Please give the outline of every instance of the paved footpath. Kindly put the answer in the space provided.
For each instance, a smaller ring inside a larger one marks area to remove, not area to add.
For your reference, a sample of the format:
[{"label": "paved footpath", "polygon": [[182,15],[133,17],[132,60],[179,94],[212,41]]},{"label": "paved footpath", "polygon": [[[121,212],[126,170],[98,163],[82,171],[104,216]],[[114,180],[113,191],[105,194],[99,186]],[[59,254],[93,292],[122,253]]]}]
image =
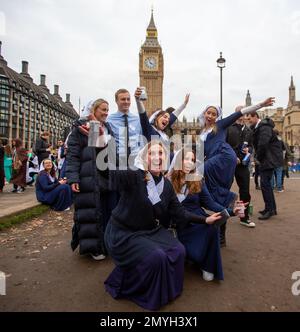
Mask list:
[{"label": "paved footpath", "polygon": [[[292,274],[296,271],[300,271],[300,224],[299,219],[300,205],[300,179],[289,179],[286,183],[286,192],[276,195],[278,207],[278,216],[264,222],[257,221],[258,212],[263,206],[260,192],[252,188],[254,207],[253,219],[257,224],[256,229],[248,229],[240,225],[236,218],[232,219],[228,229],[228,246],[222,250],[225,281],[208,283],[202,280],[200,273],[193,265],[186,265],[186,269],[183,294],[177,299],[160,310],[162,311],[183,312],[222,311],[300,311],[300,296],[292,295]],[[40,217],[11,229],[0,233],[0,270],[6,273],[6,296],[0,296],[0,311],[81,311],[112,312],[116,311],[133,312],[144,310],[127,300],[114,300],[105,291],[103,284],[113,267],[113,262],[109,258],[101,262],[95,261],[88,257],[80,257],[77,252],[73,253],[69,247],[72,224],[72,211],[59,213],[51,211]]]},{"label": "paved footpath", "polygon": [[12,193],[13,187],[10,183],[4,187],[3,193],[0,193],[0,218],[26,210],[34,207],[40,205],[36,198],[35,191],[35,187],[27,187],[23,193]]}]

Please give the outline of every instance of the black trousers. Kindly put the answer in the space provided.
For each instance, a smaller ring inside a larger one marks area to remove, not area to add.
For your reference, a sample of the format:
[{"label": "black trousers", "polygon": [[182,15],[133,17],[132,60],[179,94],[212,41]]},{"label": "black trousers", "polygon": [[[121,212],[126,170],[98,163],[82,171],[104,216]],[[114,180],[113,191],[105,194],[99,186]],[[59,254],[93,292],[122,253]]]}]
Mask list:
[{"label": "black trousers", "polygon": [[260,170],[261,182],[261,188],[265,205],[265,210],[268,211],[276,211],[277,209],[274,194],[271,183],[271,181],[274,171],[274,169],[270,169],[266,170]]},{"label": "black trousers", "polygon": [[[250,190],[250,171],[248,167],[241,165],[237,165],[235,173],[235,177],[237,184],[239,188],[239,199],[245,203],[248,202],[250,203],[251,199]],[[241,220],[248,220],[249,218],[249,203],[245,211],[245,218],[241,218]]]},{"label": "black trousers", "polygon": [[255,165],[255,168],[254,181],[257,188],[259,186],[259,182],[258,179],[260,176],[260,174],[259,165]]},{"label": "black trousers", "polygon": [[[4,168],[1,164],[0,166],[0,189],[2,190],[4,186],[5,182],[4,179],[5,175],[4,172]],[[0,163],[1,161],[3,165],[3,160],[0,161]]]}]

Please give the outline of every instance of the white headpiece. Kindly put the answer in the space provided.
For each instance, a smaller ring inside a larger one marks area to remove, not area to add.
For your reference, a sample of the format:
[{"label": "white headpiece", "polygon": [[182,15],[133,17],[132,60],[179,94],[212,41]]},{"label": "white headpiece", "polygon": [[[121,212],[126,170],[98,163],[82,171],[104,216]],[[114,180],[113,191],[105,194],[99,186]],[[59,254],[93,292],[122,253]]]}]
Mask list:
[{"label": "white headpiece", "polygon": [[221,108],[222,107],[216,106],[214,106],[210,105],[206,107],[202,112],[198,118],[199,122],[200,122],[200,126],[203,127],[205,126],[205,116],[204,116],[207,111],[209,108],[213,108],[217,110],[218,115],[217,117],[217,121],[221,119],[222,118],[222,114],[223,112]]},{"label": "white headpiece", "polygon": [[92,108],[94,103],[94,100],[90,100],[85,106],[81,114],[81,118],[85,118],[89,116],[91,113]]}]

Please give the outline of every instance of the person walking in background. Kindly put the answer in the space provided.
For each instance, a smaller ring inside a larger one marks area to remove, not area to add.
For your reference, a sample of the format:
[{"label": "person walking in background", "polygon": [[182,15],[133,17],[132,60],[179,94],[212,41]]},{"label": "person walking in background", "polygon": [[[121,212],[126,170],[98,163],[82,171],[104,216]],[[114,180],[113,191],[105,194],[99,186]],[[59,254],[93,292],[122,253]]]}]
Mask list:
[{"label": "person walking in background", "polygon": [[[284,163],[284,160],[282,160],[282,165],[279,165],[281,166],[275,168],[274,171],[272,179],[272,186],[273,190],[276,190],[276,192],[281,193],[284,191],[282,187],[282,179]],[[279,131],[275,129],[274,128],[274,132],[276,135],[278,140],[281,144],[281,148],[283,157],[284,157],[285,151],[285,146],[282,139],[279,134]]]},{"label": "person walking in background", "polygon": [[51,145],[49,144],[49,140],[50,136],[49,132],[45,131],[41,134],[40,138],[38,138],[34,146],[33,151],[37,156],[39,165],[40,165],[43,160],[47,158],[49,158],[51,151]]},{"label": "person walking in background", "polygon": [[28,158],[27,152],[25,148],[24,149],[22,140],[17,138],[16,140],[15,138],[15,152],[13,156],[13,175],[11,181],[12,184],[13,182],[13,192],[21,193],[25,191],[26,183],[27,162]]},{"label": "person walking in background", "polygon": [[4,168],[5,178],[8,183],[10,182],[12,175],[12,152],[11,148],[9,144],[6,144],[4,147]]},{"label": "person walking in background", "polygon": [[60,140],[59,142],[58,140],[57,158],[57,167],[58,165],[59,178],[63,178],[65,177],[65,173],[66,165],[65,166],[66,160],[66,150],[64,142]]},{"label": "person walking in background", "polygon": [[282,190],[285,190],[284,183],[284,179],[285,177],[289,178],[289,167],[292,166],[293,156],[294,158],[293,154],[290,149],[287,143],[283,141],[284,147],[285,145],[284,154],[284,163],[282,175]]},{"label": "person walking in background", "polygon": [[[227,133],[227,141],[231,146],[236,154],[237,161],[237,165],[235,171],[235,176],[236,182],[239,188],[239,199],[245,203],[249,203],[248,204],[245,211],[245,216],[242,218],[240,218],[240,224],[247,227],[254,228],[255,224],[249,217],[249,205],[251,200],[250,189],[250,171],[249,166],[251,159],[251,153],[253,149],[252,142],[252,138],[253,134],[251,129],[246,126],[244,121],[244,117],[241,117],[232,125],[228,128]],[[240,106],[236,108],[236,112],[239,112],[244,106]]]},{"label": "person walking in background", "polygon": [[263,120],[260,120],[258,113],[254,111],[249,118],[253,132],[253,143],[255,151],[255,155],[260,164],[261,188],[264,201],[265,207],[262,211],[258,211],[261,213],[260,220],[266,220],[277,214],[277,209],[274,195],[271,183],[272,178],[275,168],[282,166],[283,162],[282,142],[278,140],[277,136],[274,131],[275,124],[271,119],[267,118]]},{"label": "person walking in background", "polygon": [[4,172],[4,148],[2,144],[2,142],[0,139],[0,193],[4,192],[3,191],[4,186],[5,182],[4,177],[5,179]]}]

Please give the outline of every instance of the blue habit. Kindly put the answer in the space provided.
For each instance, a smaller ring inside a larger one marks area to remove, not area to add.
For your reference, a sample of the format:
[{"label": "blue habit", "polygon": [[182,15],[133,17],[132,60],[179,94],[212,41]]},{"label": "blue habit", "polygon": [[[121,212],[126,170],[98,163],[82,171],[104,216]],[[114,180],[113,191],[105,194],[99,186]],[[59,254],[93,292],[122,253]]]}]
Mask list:
[{"label": "blue habit", "polygon": [[52,182],[46,171],[41,171],[37,178],[36,183],[36,196],[38,201],[46,205],[48,205],[53,209],[57,211],[62,211],[66,209],[72,205],[72,194],[70,186],[66,184],[60,184],[56,178],[54,182]]},{"label": "blue habit", "polygon": [[[189,224],[186,228],[177,230],[178,238],[184,246],[186,250],[186,258],[197,264],[201,269],[214,274],[215,279],[222,280],[224,279],[222,265],[221,253],[220,251],[219,228],[213,225],[201,224]],[[203,183],[201,192],[194,194],[188,194],[184,201],[181,204],[190,212],[207,217],[208,215],[203,207],[211,211],[218,212],[224,210],[224,207],[214,201],[207,189],[205,183]]]},{"label": "blue habit", "polygon": [[208,134],[207,138],[204,145],[204,151],[205,157],[204,170],[205,182],[212,197],[216,202],[228,208],[234,201],[236,197],[236,194],[230,191],[234,177],[237,161],[237,157],[234,151],[228,143],[226,143],[227,128],[233,124],[238,119],[242,116],[242,112],[236,112],[231,115],[223,119],[216,122],[217,131],[216,133],[212,132]]}]

